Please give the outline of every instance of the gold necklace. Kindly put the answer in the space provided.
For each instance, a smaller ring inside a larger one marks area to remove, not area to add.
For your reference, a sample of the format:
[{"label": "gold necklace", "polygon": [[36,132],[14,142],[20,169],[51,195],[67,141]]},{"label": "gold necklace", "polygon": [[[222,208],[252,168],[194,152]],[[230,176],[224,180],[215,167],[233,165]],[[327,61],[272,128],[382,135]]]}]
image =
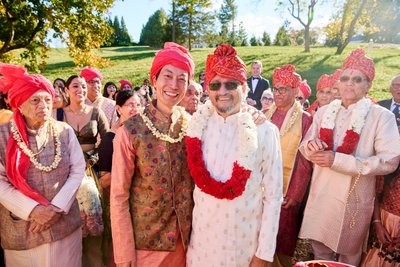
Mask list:
[{"label": "gold necklace", "polygon": [[[290,116],[288,120],[287,121],[286,125],[282,125],[280,132],[280,137],[283,137],[292,127],[296,121],[296,118],[297,120],[299,114],[301,114],[301,106],[296,100],[295,103],[292,105],[295,105],[289,115]],[[268,121],[271,121],[272,115],[275,113],[276,109],[277,109],[275,104],[272,105],[272,106],[265,115]]]}]

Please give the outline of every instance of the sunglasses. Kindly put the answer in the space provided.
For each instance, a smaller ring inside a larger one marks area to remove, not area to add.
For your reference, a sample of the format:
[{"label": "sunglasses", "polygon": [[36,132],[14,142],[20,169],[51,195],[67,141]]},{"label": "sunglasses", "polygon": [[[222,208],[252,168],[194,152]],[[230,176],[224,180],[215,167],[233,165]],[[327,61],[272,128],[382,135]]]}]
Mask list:
[{"label": "sunglasses", "polygon": [[214,82],[209,84],[209,89],[212,91],[217,91],[221,88],[222,84],[224,84],[225,89],[229,91],[236,90],[240,84],[241,83],[233,82],[235,81],[230,81],[228,82],[222,83],[220,82]]},{"label": "sunglasses", "polygon": [[343,83],[350,81],[349,80],[353,83],[357,83],[358,84],[365,80],[364,78],[363,80],[363,78],[359,76],[355,76],[350,78],[349,76],[341,76],[340,78],[340,82],[344,82]]},{"label": "sunglasses", "polygon": [[273,87],[272,90],[273,93],[286,94],[289,89],[290,88],[284,87],[279,88]]},{"label": "sunglasses", "polygon": [[274,98],[264,97],[262,97],[262,100],[269,101],[274,101]]}]

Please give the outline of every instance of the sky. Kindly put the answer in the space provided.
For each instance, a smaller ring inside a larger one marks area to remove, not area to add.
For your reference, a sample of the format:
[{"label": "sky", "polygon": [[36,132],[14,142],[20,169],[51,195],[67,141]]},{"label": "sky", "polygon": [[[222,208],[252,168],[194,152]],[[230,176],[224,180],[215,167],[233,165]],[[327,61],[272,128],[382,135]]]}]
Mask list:
[{"label": "sky", "polygon": [[[249,39],[251,36],[260,37],[265,30],[270,35],[273,40],[279,28],[287,18],[290,22],[290,27],[297,29],[302,29],[303,27],[298,21],[292,18],[287,10],[279,11],[275,11],[277,0],[235,0],[238,7],[237,25],[242,21],[244,26],[247,31]],[[132,37],[134,42],[138,42],[140,38],[140,33],[142,28],[147,22],[149,17],[157,10],[163,8],[168,15],[170,12],[171,0],[141,0],[137,1],[131,0],[118,0],[113,8],[109,12],[112,19],[116,16],[124,18],[126,24],[129,32]],[[316,8],[315,17],[310,27],[321,27],[326,25],[329,21],[331,13],[331,8],[325,5],[323,8]],[[223,0],[213,0],[213,9],[219,9]]]}]

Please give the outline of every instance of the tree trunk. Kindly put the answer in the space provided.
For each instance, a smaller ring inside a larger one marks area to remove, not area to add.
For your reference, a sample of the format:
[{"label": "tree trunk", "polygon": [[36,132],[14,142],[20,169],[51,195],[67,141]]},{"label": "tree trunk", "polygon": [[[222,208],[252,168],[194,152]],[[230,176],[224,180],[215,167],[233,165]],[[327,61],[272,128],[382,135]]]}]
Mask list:
[{"label": "tree trunk", "polygon": [[188,35],[188,47],[189,51],[191,51],[192,45],[192,21],[193,17],[192,19],[192,14],[189,14],[189,20]]},{"label": "tree trunk", "polygon": [[304,52],[310,52],[310,26],[308,25],[305,26],[304,37],[304,45],[305,49]]},{"label": "tree trunk", "polygon": [[176,18],[175,20],[176,13],[175,0],[172,0],[172,42],[176,42],[176,32],[175,34],[176,28]]},{"label": "tree trunk", "polygon": [[339,55],[343,52],[346,47],[350,42],[354,34],[354,31],[356,23],[361,15],[364,8],[367,2],[367,0],[362,0],[362,1],[358,10],[350,24],[348,31],[347,37],[343,40],[339,40],[338,46],[337,50],[335,54],[338,55]]}]

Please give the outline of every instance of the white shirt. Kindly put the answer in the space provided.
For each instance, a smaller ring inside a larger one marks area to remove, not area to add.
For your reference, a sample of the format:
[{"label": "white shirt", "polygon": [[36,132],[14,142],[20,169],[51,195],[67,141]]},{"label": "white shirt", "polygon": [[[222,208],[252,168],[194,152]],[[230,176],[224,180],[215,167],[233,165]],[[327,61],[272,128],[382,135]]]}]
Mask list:
[{"label": "white shirt", "polygon": [[[196,186],[194,192],[195,207],[194,207],[191,239],[187,255],[187,265],[191,267],[234,266],[248,266],[253,256],[272,262],[275,251],[282,195],[282,163],[278,128],[272,124],[267,122],[257,126],[258,146],[251,175],[247,182],[245,190],[242,195],[232,200],[218,199],[203,192]],[[238,114],[230,116],[225,120],[214,111],[208,122],[207,129],[204,134],[202,149],[206,166],[212,177],[219,181],[225,182],[229,179],[232,173],[233,162],[237,160],[237,154],[239,145],[238,138]]]},{"label": "white shirt", "polygon": [[252,90],[254,94],[256,88],[259,81],[259,79],[261,79],[259,76],[258,79],[254,79],[254,77],[251,77],[252,81]]}]

